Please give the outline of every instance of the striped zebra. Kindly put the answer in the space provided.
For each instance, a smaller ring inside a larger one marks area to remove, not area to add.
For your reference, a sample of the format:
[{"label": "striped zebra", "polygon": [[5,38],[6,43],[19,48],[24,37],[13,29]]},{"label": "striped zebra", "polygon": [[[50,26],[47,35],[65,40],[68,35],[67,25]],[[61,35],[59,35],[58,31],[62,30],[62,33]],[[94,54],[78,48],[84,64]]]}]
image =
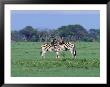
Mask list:
[{"label": "striped zebra", "polygon": [[52,51],[56,53],[56,58],[60,58],[59,54],[61,51],[65,51],[69,50],[71,52],[72,58],[75,58],[76,60],[76,53],[75,44],[73,44],[70,42],[66,42],[62,44],[59,43],[52,45],[50,43],[46,43],[41,46],[41,57],[44,58],[45,58],[45,54],[49,51],[49,52],[53,52]]}]

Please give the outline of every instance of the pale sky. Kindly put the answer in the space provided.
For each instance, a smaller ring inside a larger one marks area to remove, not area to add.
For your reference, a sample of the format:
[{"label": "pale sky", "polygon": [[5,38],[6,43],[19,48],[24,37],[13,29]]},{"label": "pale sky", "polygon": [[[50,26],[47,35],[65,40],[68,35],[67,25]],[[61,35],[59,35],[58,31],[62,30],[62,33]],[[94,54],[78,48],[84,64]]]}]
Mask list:
[{"label": "pale sky", "polygon": [[78,24],[82,25],[85,29],[91,29],[91,28],[95,29],[99,29],[100,27],[100,11],[96,10],[87,10],[89,11],[81,10],[77,11],[71,10],[72,11],[59,10],[61,11],[55,10],[41,10],[43,11],[39,10],[40,11],[36,10],[12,10],[11,13],[11,29],[14,30],[18,30],[22,29],[26,26],[32,26],[34,28],[38,28],[42,29],[44,28],[55,29],[60,27],[64,25],[71,25]]}]

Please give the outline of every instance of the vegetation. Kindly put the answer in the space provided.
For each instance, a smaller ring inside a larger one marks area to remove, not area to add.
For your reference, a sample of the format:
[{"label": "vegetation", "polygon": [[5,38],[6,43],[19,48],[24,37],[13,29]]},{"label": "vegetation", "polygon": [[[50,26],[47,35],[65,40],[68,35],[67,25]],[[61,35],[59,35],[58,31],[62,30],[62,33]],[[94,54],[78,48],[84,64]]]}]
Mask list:
[{"label": "vegetation", "polygon": [[[11,42],[12,40],[11,47],[11,76],[17,77],[15,76],[22,77],[28,76],[31,77],[38,77],[38,76],[42,77],[53,76],[51,77],[57,76],[58,77],[62,76],[64,77],[68,76],[83,77],[96,77],[100,76],[100,55],[99,57],[100,51],[100,30],[98,29],[86,29],[82,26],[77,24],[75,25],[70,25],[62,26],[56,29],[44,29],[42,30],[36,29],[31,26],[27,26],[22,29],[18,31],[17,30],[11,31]],[[40,52],[40,47],[44,42],[48,42],[53,38],[58,38],[60,37],[64,37],[62,38],[66,41],[74,41],[76,45],[77,55],[77,59],[75,59],[75,60],[71,58],[71,53],[68,51],[64,51],[60,53],[60,57],[62,57],[58,60],[55,59],[55,53],[53,52],[48,52],[45,59],[41,59]]]},{"label": "vegetation", "polygon": [[62,37],[65,39],[63,40],[70,41],[83,41],[90,42],[99,41],[100,39],[100,30],[98,29],[92,29],[86,30],[83,26],[76,24],[78,25],[72,25],[62,26],[56,29],[47,29],[49,30],[45,29],[43,30],[35,29],[31,26],[27,26],[24,28],[18,31],[11,31],[11,40],[14,41],[25,41],[40,42],[49,41],[54,37],[59,38],[57,37]]},{"label": "vegetation", "polygon": [[48,52],[45,59],[41,59],[40,52],[40,48],[41,44],[44,44],[41,42],[12,42],[11,49],[12,53],[11,51],[11,76],[17,77],[15,76],[21,77],[19,76],[23,77],[27,76],[28,77],[45,77],[49,76],[54,77],[58,76],[59,77],[64,77],[68,76],[72,77],[96,77],[100,76],[100,66],[99,51],[99,42],[76,42],[77,55],[77,59],[75,60],[71,58],[71,53],[68,51],[62,51],[60,55],[61,59],[57,60],[55,58],[55,53],[53,52]]}]

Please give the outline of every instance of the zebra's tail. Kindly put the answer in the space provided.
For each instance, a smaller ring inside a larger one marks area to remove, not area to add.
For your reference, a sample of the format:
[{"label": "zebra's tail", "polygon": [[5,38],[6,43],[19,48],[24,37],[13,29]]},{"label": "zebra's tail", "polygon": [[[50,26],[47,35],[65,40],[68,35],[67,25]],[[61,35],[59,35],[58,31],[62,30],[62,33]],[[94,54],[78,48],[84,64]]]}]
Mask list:
[{"label": "zebra's tail", "polygon": [[74,56],[76,56],[76,48],[74,51]]},{"label": "zebra's tail", "polygon": [[76,59],[76,50],[74,46],[73,50],[73,54]]}]

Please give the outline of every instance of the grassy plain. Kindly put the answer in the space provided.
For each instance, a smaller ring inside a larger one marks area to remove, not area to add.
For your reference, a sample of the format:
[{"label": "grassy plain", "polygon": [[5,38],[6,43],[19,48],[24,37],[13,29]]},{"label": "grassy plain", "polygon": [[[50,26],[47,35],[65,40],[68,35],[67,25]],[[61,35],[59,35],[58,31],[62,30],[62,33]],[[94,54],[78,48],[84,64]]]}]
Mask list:
[{"label": "grassy plain", "polygon": [[11,44],[11,76],[14,77],[99,77],[100,75],[100,55],[99,57],[100,51],[100,43],[98,42],[76,42],[77,55],[77,59],[75,60],[72,59],[69,51],[65,51],[61,52],[60,56],[61,58],[60,60],[56,60],[55,57],[55,53],[53,52],[48,52],[45,59],[41,59],[40,54],[40,46],[44,43],[36,42],[14,42],[12,43]]}]

